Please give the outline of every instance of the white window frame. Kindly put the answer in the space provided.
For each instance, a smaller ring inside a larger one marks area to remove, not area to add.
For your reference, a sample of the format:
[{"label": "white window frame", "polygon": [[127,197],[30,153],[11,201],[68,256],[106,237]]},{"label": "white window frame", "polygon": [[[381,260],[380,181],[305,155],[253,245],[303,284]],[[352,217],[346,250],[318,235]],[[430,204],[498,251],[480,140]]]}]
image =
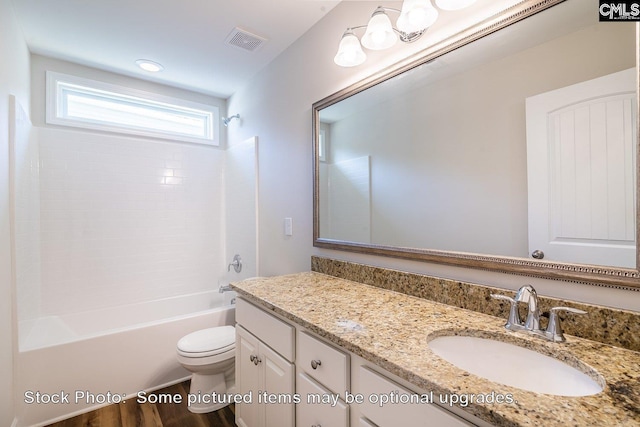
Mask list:
[{"label": "white window frame", "polygon": [[[55,72],[46,71],[46,123],[50,124],[126,134],[219,146],[219,123],[220,119],[218,107],[143,91],[126,87]],[[113,100],[134,105],[138,107],[168,111],[174,113],[201,116],[204,122],[204,130],[201,136],[165,130],[155,129],[150,127],[129,125],[113,122],[75,117],[67,114],[66,102],[68,94],[74,92],[78,94]]]}]

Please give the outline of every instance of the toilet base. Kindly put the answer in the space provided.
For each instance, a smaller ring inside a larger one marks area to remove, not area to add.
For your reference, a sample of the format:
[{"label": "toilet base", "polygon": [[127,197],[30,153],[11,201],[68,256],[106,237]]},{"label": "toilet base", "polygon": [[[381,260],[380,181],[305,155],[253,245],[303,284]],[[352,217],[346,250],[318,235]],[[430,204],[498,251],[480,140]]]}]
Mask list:
[{"label": "toilet base", "polygon": [[206,413],[215,411],[223,408],[233,402],[231,396],[235,390],[235,359],[233,358],[220,365],[218,365],[216,371],[222,367],[223,372],[216,373],[198,372],[192,372],[191,381],[188,398],[192,400],[187,409],[193,413]]},{"label": "toilet base", "polygon": [[227,397],[227,386],[224,373],[207,375],[205,374],[193,373],[189,393],[189,398],[192,403],[188,406],[188,410],[193,413],[206,413],[218,410],[226,406],[230,403]]}]

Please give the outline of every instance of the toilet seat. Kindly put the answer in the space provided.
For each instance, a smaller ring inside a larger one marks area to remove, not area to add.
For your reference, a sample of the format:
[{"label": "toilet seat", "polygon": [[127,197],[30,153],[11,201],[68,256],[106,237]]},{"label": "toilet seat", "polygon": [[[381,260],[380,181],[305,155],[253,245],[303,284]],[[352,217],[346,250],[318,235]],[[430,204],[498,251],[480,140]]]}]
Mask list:
[{"label": "toilet seat", "polygon": [[177,344],[177,351],[180,356],[191,358],[199,358],[220,355],[228,352],[228,356],[232,357],[235,349],[235,328],[232,326],[223,326],[200,330],[189,334],[180,339]]}]

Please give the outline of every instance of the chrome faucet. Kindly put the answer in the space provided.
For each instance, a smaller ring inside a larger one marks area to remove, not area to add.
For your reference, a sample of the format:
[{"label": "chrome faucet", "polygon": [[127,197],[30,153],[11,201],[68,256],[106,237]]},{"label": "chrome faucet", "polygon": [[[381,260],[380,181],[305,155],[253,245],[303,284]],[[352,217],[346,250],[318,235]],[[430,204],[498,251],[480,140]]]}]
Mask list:
[{"label": "chrome faucet", "polygon": [[524,324],[524,329],[530,331],[540,330],[540,314],[538,306],[537,291],[530,285],[525,285],[520,288],[516,294],[515,298],[516,302],[520,302],[528,304],[528,312],[526,320]]},{"label": "chrome faucet", "polygon": [[[562,342],[566,341],[557,312],[563,311],[576,314],[587,314],[584,311],[569,307],[555,307],[550,309],[549,322],[546,330],[540,329],[540,313],[538,305],[537,292],[531,285],[525,285],[518,290],[514,298],[503,295],[495,294],[491,294],[491,298],[508,301],[510,304],[510,310],[508,319],[505,328],[511,331],[521,331],[556,342]],[[519,302],[528,304],[528,313],[524,324],[519,316],[518,306]]]}]

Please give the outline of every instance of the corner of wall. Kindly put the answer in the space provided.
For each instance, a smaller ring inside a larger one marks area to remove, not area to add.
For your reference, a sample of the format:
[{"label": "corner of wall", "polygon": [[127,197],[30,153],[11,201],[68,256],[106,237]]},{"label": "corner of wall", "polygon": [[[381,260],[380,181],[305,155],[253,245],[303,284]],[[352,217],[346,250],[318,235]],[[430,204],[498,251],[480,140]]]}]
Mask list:
[{"label": "corner of wall", "polygon": [[29,112],[30,98],[29,68],[30,64],[29,52],[10,0],[0,0],[0,55],[3,59],[3,65],[0,69],[0,172],[0,243],[0,425],[15,426],[19,425],[18,420],[15,416],[16,384],[14,363],[17,352],[17,330],[15,308],[15,289],[13,283],[13,257],[10,239],[11,235],[10,216],[9,148],[8,136],[9,96],[14,94],[19,101]]}]

